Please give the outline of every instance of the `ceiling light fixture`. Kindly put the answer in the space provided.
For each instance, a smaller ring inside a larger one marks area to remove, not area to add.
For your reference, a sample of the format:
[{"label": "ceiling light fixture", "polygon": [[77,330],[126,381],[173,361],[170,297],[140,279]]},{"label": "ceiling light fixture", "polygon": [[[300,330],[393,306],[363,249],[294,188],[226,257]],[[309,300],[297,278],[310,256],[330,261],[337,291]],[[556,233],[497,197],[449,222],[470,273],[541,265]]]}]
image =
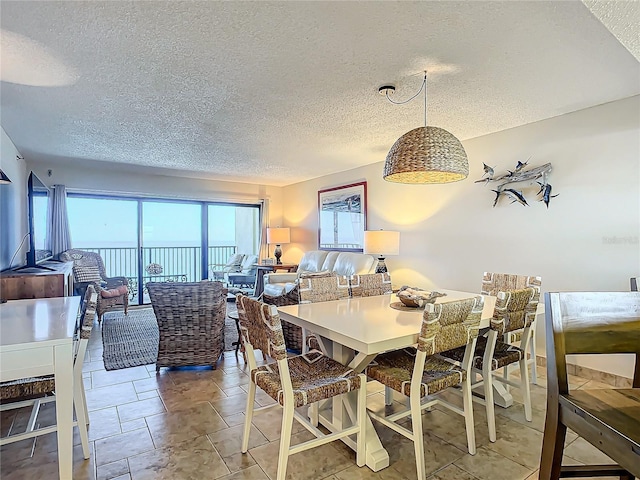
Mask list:
[{"label": "ceiling light fixture", "polygon": [[469,171],[467,155],[460,141],[452,134],[442,128],[427,126],[427,73],[425,70],[423,82],[419,91],[406,101],[394,101],[389,95],[395,91],[394,85],[384,85],[379,88],[379,93],[386,96],[389,102],[398,105],[405,104],[416,98],[424,89],[424,120],[425,126],[414,129],[401,136],[391,148],[386,158],[383,178],[390,182],[415,184],[426,183],[448,183],[463,180],[468,176]]}]

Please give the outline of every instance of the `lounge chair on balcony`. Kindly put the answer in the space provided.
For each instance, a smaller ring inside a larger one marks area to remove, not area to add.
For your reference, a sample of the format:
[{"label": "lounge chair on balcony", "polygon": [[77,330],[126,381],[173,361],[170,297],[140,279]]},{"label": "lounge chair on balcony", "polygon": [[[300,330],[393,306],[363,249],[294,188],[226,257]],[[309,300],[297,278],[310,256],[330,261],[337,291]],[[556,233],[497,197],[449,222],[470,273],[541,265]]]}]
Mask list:
[{"label": "lounge chair on balcony", "polygon": [[227,274],[229,286],[241,288],[245,287],[248,288],[253,288],[255,284],[256,279],[258,256],[256,255],[245,255],[240,266],[240,270],[237,272],[230,272]]},{"label": "lounge chair on balcony", "polygon": [[233,272],[235,273],[240,272],[242,263],[245,256],[245,254],[235,253],[230,257],[226,263],[222,264],[210,264],[209,267],[211,274],[210,279],[215,281],[219,281],[224,283],[228,282],[228,274]]}]

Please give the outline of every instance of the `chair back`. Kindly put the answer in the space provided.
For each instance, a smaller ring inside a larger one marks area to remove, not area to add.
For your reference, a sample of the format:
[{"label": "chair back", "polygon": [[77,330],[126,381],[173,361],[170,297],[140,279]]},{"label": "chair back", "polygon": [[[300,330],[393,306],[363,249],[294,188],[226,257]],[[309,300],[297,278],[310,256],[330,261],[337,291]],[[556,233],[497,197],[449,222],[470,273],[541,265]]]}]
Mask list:
[{"label": "chair back", "polygon": [[[287,355],[285,342],[280,318],[276,307],[250,298],[239,293],[236,298],[236,303],[238,307],[238,313],[242,339],[243,343],[251,345],[252,349],[261,351],[276,360],[281,360],[285,359]],[[250,361],[252,357],[248,354]]]},{"label": "chair back", "polygon": [[418,341],[418,350],[426,353],[427,356],[464,346],[477,337],[484,304],[483,296],[477,296],[471,298],[436,304],[427,304],[423,315],[423,319]]},{"label": "chair back", "polygon": [[351,297],[364,297],[388,294],[392,293],[391,276],[387,272],[383,273],[366,274],[354,275],[350,276],[350,289]]},{"label": "chair back", "polygon": [[98,294],[95,288],[91,283],[87,288],[84,295],[82,309],[80,328],[80,333],[79,337],[82,339],[89,339],[93,326],[96,310],[98,298]]},{"label": "chair back", "polygon": [[150,282],[146,284],[159,329],[159,345],[157,366],[215,365],[224,348],[224,326],[226,314],[226,299],[227,291],[220,282],[212,281],[200,282]]},{"label": "chair back", "polygon": [[74,263],[73,270],[75,281],[80,282],[106,280],[107,278],[105,266],[102,258],[98,253],[75,249],[70,249],[61,253],[59,257],[62,261]]},{"label": "chair back", "polygon": [[337,300],[349,297],[349,281],[348,277],[340,275],[331,275],[318,277],[314,276],[302,277],[299,280],[299,303],[315,303],[319,302]]},{"label": "chair back", "polygon": [[545,296],[545,310],[547,333],[547,349],[548,361],[549,380],[555,380],[556,375],[560,393],[568,393],[568,387],[565,355],[574,354],[615,354],[619,353],[636,354],[636,365],[634,377],[634,387],[640,387],[640,292],[547,292]]},{"label": "chair back", "polygon": [[503,334],[530,326],[535,320],[537,306],[540,297],[541,277],[485,272],[483,276],[481,291],[482,295],[491,295],[497,297],[493,318],[491,322],[491,328],[499,333]]}]

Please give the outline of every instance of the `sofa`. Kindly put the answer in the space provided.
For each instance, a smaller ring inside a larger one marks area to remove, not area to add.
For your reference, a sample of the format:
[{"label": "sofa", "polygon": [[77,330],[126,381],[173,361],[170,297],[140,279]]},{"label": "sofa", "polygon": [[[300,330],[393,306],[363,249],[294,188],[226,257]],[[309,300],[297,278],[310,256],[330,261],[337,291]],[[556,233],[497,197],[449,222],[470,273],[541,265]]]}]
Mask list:
[{"label": "sofa", "polygon": [[[264,276],[264,285],[263,302],[279,306],[299,304],[299,291],[298,282],[301,277],[319,275],[317,276],[332,275],[351,277],[355,275],[375,273],[377,261],[373,256],[365,254],[352,252],[322,251],[311,251],[304,254],[299,264],[298,270],[293,273],[272,273]],[[302,351],[302,333],[301,328],[282,319],[283,332],[288,350]]]},{"label": "sofa", "polygon": [[324,272],[347,276],[358,274],[374,273],[377,263],[375,257],[366,254],[351,252],[325,251],[318,250],[305,253],[299,263],[297,271],[292,273],[272,273],[264,275],[264,297],[278,297],[289,294],[295,289],[299,276],[303,274]]}]

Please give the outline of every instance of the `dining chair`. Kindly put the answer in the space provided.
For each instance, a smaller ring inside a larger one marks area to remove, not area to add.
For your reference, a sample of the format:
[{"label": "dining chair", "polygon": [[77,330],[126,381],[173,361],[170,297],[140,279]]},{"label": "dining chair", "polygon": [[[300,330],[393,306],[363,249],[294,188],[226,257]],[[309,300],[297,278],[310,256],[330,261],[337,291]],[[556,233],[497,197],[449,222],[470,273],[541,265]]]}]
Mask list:
[{"label": "dining chair", "polygon": [[[534,322],[540,294],[539,277],[528,277],[512,275],[501,275],[504,281],[499,283],[501,289],[517,285],[526,284],[531,286],[526,288],[486,293],[497,297],[496,304],[488,333],[478,338],[473,358],[472,369],[473,376],[480,374],[482,381],[473,380],[474,388],[484,386],[484,397],[490,442],[495,442],[497,438],[495,422],[494,385],[495,381],[520,389],[524,403],[525,419],[530,422],[532,418],[531,397],[526,354],[528,343],[531,339],[530,331]],[[518,364],[520,368],[520,381],[494,375],[493,372],[512,364]],[[461,363],[466,352],[463,347],[442,352],[442,356]],[[507,337],[509,332],[522,330],[520,347],[498,339]]]},{"label": "dining chair", "polygon": [[[640,478],[640,292],[555,292],[545,294],[547,374],[547,404],[539,478],[543,480],[556,480],[563,477],[580,478],[606,476],[617,476],[623,480],[633,480],[634,476]],[[635,354],[635,370],[631,389],[569,390],[566,355],[603,354],[621,354]],[[562,466],[563,452],[567,428],[571,430],[615,461],[619,465],[596,465]]]},{"label": "dining chair", "polygon": [[[46,376],[26,378],[0,383],[0,411],[4,411],[32,406],[31,413],[24,432],[10,435],[0,439],[0,446],[57,431],[57,425],[38,428],[36,423],[42,406],[56,401],[55,392],[55,380],[53,375]],[[82,310],[81,319],[74,342],[74,353],[73,376],[74,385],[73,400],[74,410],[76,419],[73,423],[79,430],[84,458],[88,459],[90,455],[87,426],[89,422],[88,412],[82,376],[82,370],[88,342],[91,334],[95,318],[98,295],[93,286],[89,285],[86,290]]]},{"label": "dining chair", "polygon": [[[250,379],[241,452],[247,453],[253,415],[277,406],[283,407],[283,413],[277,471],[277,480],[285,480],[289,456],[347,436],[356,435],[356,464],[363,467],[365,460],[366,377],[362,374],[354,374],[351,369],[317,351],[288,358],[280,318],[276,307],[239,294],[237,300],[243,343],[245,347],[250,370]],[[358,396],[355,423],[346,429],[325,434],[294,409],[358,390]],[[290,445],[294,418],[317,438],[293,446]],[[257,386],[277,402],[265,407],[253,408]],[[272,358],[274,362],[258,367],[255,358],[254,350],[260,350]]]},{"label": "dining chair", "polygon": [[[483,297],[478,296],[450,302],[426,305],[418,340],[417,349],[409,348],[379,354],[367,368],[366,372],[368,377],[379,382],[408,397],[410,408],[388,415],[379,415],[369,411],[369,416],[414,442],[418,480],[426,479],[422,420],[422,411],[439,404],[456,413],[464,416],[467,436],[468,450],[471,455],[476,453],[471,384],[470,367],[479,329],[484,303]],[[446,389],[462,385],[463,399],[463,409],[433,395]],[[438,355],[442,352],[457,347],[465,347],[465,354],[461,365],[457,365]],[[412,430],[396,422],[411,416]]]},{"label": "dining chair", "polygon": [[349,278],[350,286],[350,297],[364,297],[388,294],[392,293],[392,289],[391,278],[388,272],[383,273],[365,274],[359,274],[353,275]]}]

